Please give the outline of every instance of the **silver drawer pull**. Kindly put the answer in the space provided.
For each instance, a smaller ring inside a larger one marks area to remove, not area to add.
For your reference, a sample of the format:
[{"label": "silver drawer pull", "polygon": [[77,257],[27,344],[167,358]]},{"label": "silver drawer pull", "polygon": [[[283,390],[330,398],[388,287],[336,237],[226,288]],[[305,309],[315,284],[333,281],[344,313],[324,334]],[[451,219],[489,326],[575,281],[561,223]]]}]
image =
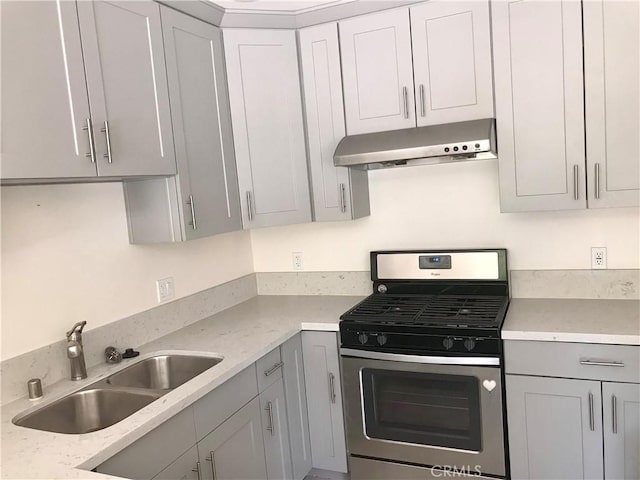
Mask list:
[{"label": "silver drawer pull", "polygon": [[192,469],[192,473],[193,472],[197,473],[197,478],[198,480],[202,480],[201,467],[201,463],[199,462],[196,463],[196,468]]},{"label": "silver drawer pull", "polygon": [[267,402],[266,408],[264,409],[268,412],[269,418],[269,423],[266,429],[270,432],[272,436],[275,434],[275,429],[273,419],[273,411],[272,402]]},{"label": "silver drawer pull", "polygon": [[618,434],[617,421],[617,399],[615,395],[612,395],[612,430],[614,434]]},{"label": "silver drawer pull", "polygon": [[598,199],[600,198],[600,167],[599,163],[595,163],[595,167],[594,165],[595,171],[595,198]]},{"label": "silver drawer pull", "polygon": [[589,393],[588,399],[589,405],[589,421],[590,429],[591,431],[595,431],[595,423],[594,402],[594,398],[592,393]]},{"label": "silver drawer pull", "polygon": [[277,363],[267,370],[264,373],[265,376],[269,376],[274,373],[284,365],[284,361],[283,363],[282,361]]},{"label": "silver drawer pull", "polygon": [[419,88],[420,102],[421,117],[425,117],[426,115],[425,94],[425,89],[424,84],[420,84]]},{"label": "silver drawer pull", "polygon": [[612,361],[607,361],[585,360],[580,360],[579,364],[587,366],[596,366],[619,367],[623,367],[626,365],[622,362]]},{"label": "silver drawer pull", "polygon": [[344,182],[339,184],[340,196],[340,210],[342,213],[346,213],[346,190]]},{"label": "silver drawer pull", "polygon": [[91,162],[94,163],[96,162],[95,153],[95,149],[93,131],[93,126],[91,118],[86,118],[86,126],[81,129],[88,131],[88,136],[90,152],[85,154],[85,156],[91,158]]},{"label": "silver drawer pull", "polygon": [[248,220],[251,221],[253,220],[253,215],[254,217],[253,210],[252,199],[252,195],[251,191],[247,191],[246,194],[247,208],[247,212]]},{"label": "silver drawer pull", "polygon": [[331,403],[335,404],[336,402],[335,381],[335,377],[333,373],[329,373],[329,387],[330,399]]},{"label": "silver drawer pull", "polygon": [[110,137],[110,133],[109,128],[108,121],[104,121],[104,128],[101,129],[101,132],[105,133],[106,143],[107,153],[102,156],[107,159],[109,164],[113,163],[112,162],[111,146]]},{"label": "silver drawer pull", "polygon": [[194,200],[192,195],[189,195],[189,201],[186,203],[190,206],[191,216],[191,220],[190,224],[194,230],[198,229],[197,228],[197,224],[195,211],[195,207]]},{"label": "silver drawer pull", "polygon": [[215,468],[214,453],[213,451],[210,451],[210,456],[205,459],[207,461],[211,463],[212,477],[213,480],[216,480]]},{"label": "silver drawer pull", "polygon": [[407,87],[403,87],[402,92],[403,97],[404,113],[404,117],[405,119],[409,119],[410,115],[409,114],[409,106],[408,95],[408,91]]},{"label": "silver drawer pull", "polygon": [[579,169],[578,165],[574,165],[573,170],[573,177],[574,183],[573,187],[574,191],[574,200],[578,200],[579,198],[579,181],[578,177],[579,173]]}]

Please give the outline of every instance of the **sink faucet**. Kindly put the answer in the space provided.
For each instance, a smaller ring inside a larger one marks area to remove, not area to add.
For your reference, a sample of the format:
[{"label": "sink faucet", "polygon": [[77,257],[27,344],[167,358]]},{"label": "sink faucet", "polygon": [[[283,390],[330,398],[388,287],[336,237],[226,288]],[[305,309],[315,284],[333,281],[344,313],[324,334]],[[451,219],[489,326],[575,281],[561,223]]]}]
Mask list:
[{"label": "sink faucet", "polygon": [[83,321],[75,324],[70,331],[66,332],[66,336],[68,341],[67,348],[67,355],[70,360],[71,376],[71,380],[81,380],[87,378],[87,373],[82,342],[82,331],[87,322]]}]

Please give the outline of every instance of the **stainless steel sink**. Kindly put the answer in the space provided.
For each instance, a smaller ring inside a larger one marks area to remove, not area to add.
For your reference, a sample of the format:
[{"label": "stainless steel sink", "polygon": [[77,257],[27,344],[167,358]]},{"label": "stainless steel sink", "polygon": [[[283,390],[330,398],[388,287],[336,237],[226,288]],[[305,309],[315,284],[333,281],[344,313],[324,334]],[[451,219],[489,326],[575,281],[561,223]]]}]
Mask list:
[{"label": "stainless steel sink", "polygon": [[210,357],[187,355],[178,355],[174,354],[150,357],[112,375],[107,379],[107,383],[116,386],[132,387],[139,388],[160,390],[176,388],[191,379],[222,361],[222,357]]},{"label": "stainless steel sink", "polygon": [[88,433],[105,428],[114,424],[129,416],[160,397],[159,393],[141,391],[137,392],[125,390],[94,388],[77,392],[62,398],[53,403],[15,420],[16,425],[52,432],[72,434]]}]

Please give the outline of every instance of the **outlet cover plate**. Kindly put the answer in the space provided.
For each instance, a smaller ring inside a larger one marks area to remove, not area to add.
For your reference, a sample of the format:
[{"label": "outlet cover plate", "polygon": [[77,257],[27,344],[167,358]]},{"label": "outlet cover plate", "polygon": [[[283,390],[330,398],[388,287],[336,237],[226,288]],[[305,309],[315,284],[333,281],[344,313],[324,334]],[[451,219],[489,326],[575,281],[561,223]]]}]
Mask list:
[{"label": "outlet cover plate", "polygon": [[607,269],[607,251],[606,247],[591,247],[591,269]]},{"label": "outlet cover plate", "polygon": [[293,270],[296,271],[300,271],[304,269],[303,260],[303,253],[301,252],[292,252],[292,262]]},{"label": "outlet cover plate", "polygon": [[175,289],[173,277],[168,277],[166,278],[157,280],[156,283],[157,294],[158,302],[161,303],[168,301],[174,298],[175,294]]}]

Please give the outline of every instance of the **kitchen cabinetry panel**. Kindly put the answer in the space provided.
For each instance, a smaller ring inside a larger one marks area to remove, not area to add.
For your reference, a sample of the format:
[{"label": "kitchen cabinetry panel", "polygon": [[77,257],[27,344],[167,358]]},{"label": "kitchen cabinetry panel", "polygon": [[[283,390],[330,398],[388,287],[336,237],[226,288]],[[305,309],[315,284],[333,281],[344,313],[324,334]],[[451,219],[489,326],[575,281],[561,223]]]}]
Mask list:
[{"label": "kitchen cabinetry panel", "polygon": [[421,126],[494,117],[493,90],[489,12],[489,5],[487,0],[471,2],[432,1],[410,8],[417,126]]},{"label": "kitchen cabinetry panel", "polygon": [[636,2],[595,0],[583,2],[585,69],[585,94],[589,208],[599,207],[640,206],[640,4]]},{"label": "kitchen cabinetry panel", "polygon": [[1,175],[2,180],[91,177],[96,176],[96,168],[88,154],[90,150],[87,130],[83,131],[90,116],[81,45],[75,2],[26,1],[2,1],[0,5],[2,22],[1,55],[2,88]]},{"label": "kitchen cabinetry panel", "polygon": [[347,472],[346,448],[344,426],[344,416],[343,412],[337,337],[334,332],[310,332],[304,331],[302,335],[305,377],[312,380],[306,382],[306,388],[309,416],[309,425],[313,467],[317,468],[342,472]]},{"label": "kitchen cabinetry panel", "polygon": [[282,379],[280,379],[260,394],[260,403],[262,414],[263,435],[267,470],[267,480],[289,480],[293,478],[291,459],[289,433],[286,412],[286,403]]},{"label": "kitchen cabinetry panel", "polygon": [[175,159],[170,114],[159,5],[150,1],[116,2],[99,0],[92,2],[78,2],[77,6],[87,78],[87,86],[93,118],[98,174],[104,176],[156,175],[172,175],[176,173]]},{"label": "kitchen cabinetry panel", "polygon": [[311,215],[302,114],[296,42],[294,31],[270,30],[229,29],[224,31],[224,38],[234,139],[244,224],[245,228],[268,226],[310,221]]},{"label": "kitchen cabinetry panel", "polygon": [[603,408],[604,452],[605,479],[630,480],[640,478],[640,384],[628,384],[604,382],[602,386]]},{"label": "kitchen cabinetry panel", "polygon": [[[196,446],[194,446],[183,454],[170,465],[158,474],[153,480],[201,480],[198,474],[198,469],[202,468],[198,458],[198,451]],[[139,461],[144,461],[144,458],[140,458]]]},{"label": "kitchen cabinetry panel", "polygon": [[345,128],[340,57],[337,24],[331,23],[299,30],[299,41],[309,162],[313,199],[313,212],[315,221],[326,221],[347,220],[369,215],[368,175],[366,171],[333,166],[333,154],[338,143],[346,134]]},{"label": "kitchen cabinetry panel", "polygon": [[513,479],[595,479],[603,477],[602,448],[602,432],[600,382],[593,381],[506,375],[507,414],[508,418],[511,472]]},{"label": "kitchen cabinetry panel", "polygon": [[584,157],[584,129],[581,4],[573,1],[521,2],[504,1],[492,3],[493,43],[496,95],[496,112],[500,176],[501,208],[503,212],[534,210],[576,209],[586,207]]},{"label": "kitchen cabinetry panel", "polygon": [[411,43],[408,13],[406,9],[396,9],[369,15],[360,16],[339,22],[346,121],[346,128],[349,135],[379,131],[415,127],[415,115],[411,50]]}]

